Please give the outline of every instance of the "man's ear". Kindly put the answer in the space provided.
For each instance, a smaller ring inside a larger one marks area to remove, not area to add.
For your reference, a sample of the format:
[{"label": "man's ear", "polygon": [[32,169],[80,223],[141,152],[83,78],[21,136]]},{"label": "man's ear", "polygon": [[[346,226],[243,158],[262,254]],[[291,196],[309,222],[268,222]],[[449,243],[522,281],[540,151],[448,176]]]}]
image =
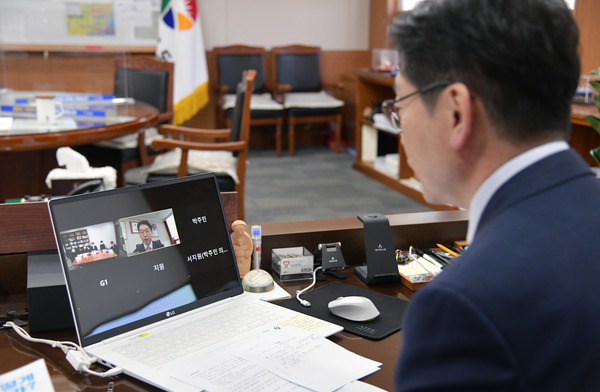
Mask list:
[{"label": "man's ear", "polygon": [[472,133],[472,119],[473,101],[469,89],[462,83],[454,83],[448,87],[444,94],[448,111],[446,112],[450,117],[450,130],[449,138],[450,148],[457,150],[462,149],[467,143]]}]

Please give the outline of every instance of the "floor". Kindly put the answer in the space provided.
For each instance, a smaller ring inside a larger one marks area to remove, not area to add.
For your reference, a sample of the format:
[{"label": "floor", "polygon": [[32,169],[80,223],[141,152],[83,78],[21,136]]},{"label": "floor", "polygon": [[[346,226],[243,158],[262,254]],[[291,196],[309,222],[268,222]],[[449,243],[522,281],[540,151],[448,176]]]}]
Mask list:
[{"label": "floor", "polygon": [[245,217],[248,224],[254,224],[354,217],[361,214],[374,213],[392,214],[429,211],[430,209],[364,175],[352,168],[354,157],[348,152],[337,153],[322,146],[322,148],[298,148],[294,157],[286,155],[287,151],[278,159],[273,150],[249,150],[246,180]]}]

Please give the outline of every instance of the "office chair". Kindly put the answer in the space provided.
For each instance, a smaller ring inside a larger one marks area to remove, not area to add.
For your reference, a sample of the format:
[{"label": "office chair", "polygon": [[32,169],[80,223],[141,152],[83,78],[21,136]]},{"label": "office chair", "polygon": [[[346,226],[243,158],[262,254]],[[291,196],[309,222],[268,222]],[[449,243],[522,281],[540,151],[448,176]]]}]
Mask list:
[{"label": "office chair", "polygon": [[[127,97],[150,104],[159,110],[158,124],[169,123],[173,116],[173,83],[174,67],[173,63],[159,60],[152,56],[128,56],[116,58],[115,62],[114,97]],[[125,186],[124,173],[131,168],[150,164],[157,153],[149,148],[149,143],[155,138],[159,137],[156,128],[149,128],[137,134],[132,134],[90,145],[79,146],[74,148],[86,157],[92,166],[111,166],[118,170],[118,186]]]},{"label": "office chair", "polygon": [[321,80],[320,65],[320,48],[311,46],[291,45],[272,48],[272,68],[275,80],[275,98],[283,104],[288,125],[289,147],[289,155],[294,157],[294,134],[296,124],[321,123],[332,123],[335,137],[335,149],[338,154],[341,149],[341,127],[342,117],[341,113],[344,102],[335,98],[324,91]]},{"label": "office chair", "polygon": [[250,126],[275,125],[276,154],[280,157],[282,148],[281,133],[283,122],[283,105],[273,99],[265,78],[265,49],[260,47],[237,45],[217,47],[213,49],[215,57],[215,68],[214,88],[217,99],[217,118],[222,126],[230,126],[233,109],[235,105],[235,91],[243,70],[248,69],[256,69],[256,76],[250,106],[251,111],[250,120]]},{"label": "office chair", "polygon": [[244,196],[246,164],[250,131],[250,100],[256,74],[255,70],[248,70],[243,75],[242,82],[238,83],[236,94],[236,103],[232,116],[231,127],[227,129],[201,129],[170,125],[162,125],[158,128],[159,133],[168,137],[153,140],[151,144],[153,150],[170,150],[158,156],[151,165],[131,169],[125,173],[125,178],[128,185],[132,185],[205,172],[215,172],[220,192],[236,190],[238,194],[238,213],[239,219],[244,219]]}]

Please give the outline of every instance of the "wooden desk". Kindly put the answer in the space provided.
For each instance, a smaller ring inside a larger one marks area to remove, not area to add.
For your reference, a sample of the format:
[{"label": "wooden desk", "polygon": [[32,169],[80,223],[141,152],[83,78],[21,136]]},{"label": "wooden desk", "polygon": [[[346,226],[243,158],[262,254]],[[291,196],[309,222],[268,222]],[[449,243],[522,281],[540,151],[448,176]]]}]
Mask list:
[{"label": "wooden desk", "polygon": [[[38,358],[42,358],[46,360],[52,381],[57,392],[74,390],[89,391],[96,391],[110,381],[115,382],[115,391],[158,391],[158,389],[127,376],[122,375],[108,380],[75,372],[66,360],[62,351],[43,344],[30,343],[19,337],[13,330],[0,332],[0,374],[24,365]],[[380,341],[371,341],[346,332],[341,332],[329,338],[334,342],[355,353],[383,363],[381,370],[363,379],[367,383],[378,386],[388,391],[393,389],[393,383],[394,365],[401,346],[401,333],[396,333]],[[74,330],[63,330],[44,333],[36,333],[35,337],[59,340],[77,341]],[[400,291],[400,285],[387,285],[368,288],[401,298],[406,298]],[[294,295],[296,289],[304,288],[309,282],[303,281],[291,283],[281,284],[290,294]],[[348,277],[343,283],[365,286],[358,280],[351,269],[345,271]],[[18,298],[13,298],[14,309],[24,306],[25,296]],[[93,369],[100,371],[105,371],[103,367],[96,365]],[[329,282],[337,279],[329,276]],[[327,283],[327,282],[317,284],[317,287]]]},{"label": "wooden desk", "polygon": [[[356,217],[343,219],[301,222],[276,223],[262,225],[263,268],[269,270],[270,253],[273,248],[293,246],[303,246],[311,251],[317,248],[318,244],[341,241],[345,262],[352,266],[363,264],[365,251],[362,225]],[[11,370],[28,363],[38,358],[45,358],[55,387],[57,391],[79,390],[84,391],[96,391],[100,388],[106,388],[107,380],[74,372],[60,351],[49,346],[25,342],[12,331],[0,332],[0,372]],[[395,247],[404,249],[409,245],[424,247],[434,247],[436,242],[448,242],[465,239],[468,214],[464,211],[443,211],[389,216]],[[17,252],[21,249],[34,250],[53,249],[47,212],[43,214],[45,203],[39,203],[27,213],[18,210],[9,205],[0,206],[0,237],[8,240],[0,242],[0,254]],[[401,346],[401,331],[379,341],[372,341],[344,332],[331,336],[332,341],[358,354],[383,363],[381,370],[366,377],[363,381],[392,391],[395,362]],[[366,286],[354,274],[352,268],[344,272],[349,277],[344,282],[400,298],[409,298],[413,292],[398,283],[373,286]],[[113,379],[117,391],[156,391],[157,389],[126,376],[121,375]],[[24,308],[27,296],[21,294],[0,296],[0,312],[5,311],[8,306]],[[74,331],[64,330],[35,335],[42,338],[74,340]],[[297,289],[306,287],[307,281],[281,284],[292,295]],[[34,244],[24,242],[23,237],[37,238]],[[6,265],[0,259],[0,276]],[[33,227],[38,228],[34,237],[30,231]],[[329,282],[338,280],[328,276]],[[20,226],[15,229],[15,222],[20,222]]]}]

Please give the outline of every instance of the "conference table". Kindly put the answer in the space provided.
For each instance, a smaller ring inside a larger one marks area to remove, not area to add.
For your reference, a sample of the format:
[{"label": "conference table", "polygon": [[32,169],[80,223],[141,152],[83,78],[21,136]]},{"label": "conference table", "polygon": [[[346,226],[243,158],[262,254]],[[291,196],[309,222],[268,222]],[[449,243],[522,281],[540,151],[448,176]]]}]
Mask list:
[{"label": "conference table", "polygon": [[[32,92],[6,92],[0,93],[0,151],[20,151],[37,150],[93,143],[129,134],[156,124],[159,114],[158,109],[148,104],[130,99],[116,98],[110,95],[90,95],[79,93],[30,91]],[[53,124],[39,124],[36,119],[34,99],[40,95],[53,95],[64,104],[65,114]]]},{"label": "conference table", "polygon": [[[11,181],[0,181],[0,203],[9,198],[48,193],[44,181],[48,172],[57,166],[55,155],[57,147],[72,146],[90,144],[138,132],[143,129],[153,126],[158,122],[159,112],[157,108],[142,102],[108,96],[89,95],[81,93],[29,91],[18,92],[2,90],[0,94],[0,179],[11,178]],[[36,95],[54,95],[64,101],[65,114],[52,125],[38,124],[33,103]]]}]

